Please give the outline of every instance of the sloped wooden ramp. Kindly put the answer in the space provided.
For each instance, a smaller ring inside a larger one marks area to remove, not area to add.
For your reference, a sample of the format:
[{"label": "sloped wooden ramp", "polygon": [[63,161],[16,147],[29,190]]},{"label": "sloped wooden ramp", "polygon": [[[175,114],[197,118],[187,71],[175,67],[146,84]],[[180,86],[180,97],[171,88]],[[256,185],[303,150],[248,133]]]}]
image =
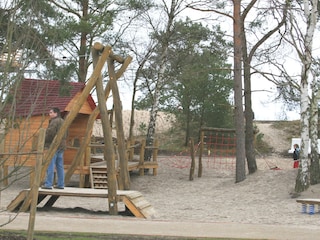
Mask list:
[{"label": "sloped wooden ramp", "polygon": [[[49,195],[49,198],[44,205],[44,207],[52,207],[58,198],[63,196],[80,197],[103,198],[108,198],[108,190],[106,189],[75,188],[71,187],[67,187],[64,189],[54,189],[50,190],[44,189],[39,188],[38,199],[38,204],[45,200]],[[140,192],[136,191],[124,190],[117,190],[117,194],[119,201],[124,203],[129,211],[135,216],[141,218],[153,218],[155,214],[154,208],[151,205],[143,196]],[[18,211],[16,210],[26,211],[29,209],[30,203],[24,205],[24,209],[21,209],[26,198],[30,191],[30,189],[26,189],[21,191],[11,203],[7,207],[7,211]]]}]

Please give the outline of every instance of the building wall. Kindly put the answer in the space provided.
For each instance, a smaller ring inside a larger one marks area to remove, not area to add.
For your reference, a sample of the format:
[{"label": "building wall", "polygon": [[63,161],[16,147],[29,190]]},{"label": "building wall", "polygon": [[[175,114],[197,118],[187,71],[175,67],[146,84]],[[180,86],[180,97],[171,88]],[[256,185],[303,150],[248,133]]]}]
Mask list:
[{"label": "building wall", "polygon": [[[4,147],[4,153],[27,153],[32,152],[32,144],[33,138],[38,132],[40,128],[47,128],[49,119],[48,116],[34,116],[28,119],[22,119],[18,121],[14,124],[15,128],[11,128],[7,135],[5,136]],[[64,156],[65,161],[65,165],[70,165],[72,162],[77,151],[76,147],[80,145],[80,141],[82,140],[85,135],[86,131],[87,123],[89,115],[82,114],[78,114],[70,126],[68,130],[67,145],[69,146],[66,150]],[[33,155],[23,155],[6,157],[5,164],[11,166],[16,165],[35,166],[36,155],[32,154]]]}]

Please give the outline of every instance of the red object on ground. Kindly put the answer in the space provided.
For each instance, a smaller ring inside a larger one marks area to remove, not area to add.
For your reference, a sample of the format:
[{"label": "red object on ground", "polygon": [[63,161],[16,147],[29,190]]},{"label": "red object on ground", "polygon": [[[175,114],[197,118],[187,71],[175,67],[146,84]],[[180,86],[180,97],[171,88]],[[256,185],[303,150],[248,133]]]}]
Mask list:
[{"label": "red object on ground", "polygon": [[298,168],[299,166],[299,160],[295,160],[293,166],[293,168]]}]

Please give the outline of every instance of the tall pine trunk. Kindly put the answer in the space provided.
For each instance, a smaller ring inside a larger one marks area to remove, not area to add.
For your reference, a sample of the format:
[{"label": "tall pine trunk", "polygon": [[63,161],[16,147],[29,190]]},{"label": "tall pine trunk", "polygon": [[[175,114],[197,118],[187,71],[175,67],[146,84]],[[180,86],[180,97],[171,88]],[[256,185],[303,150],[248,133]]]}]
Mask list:
[{"label": "tall pine trunk", "polygon": [[234,0],[234,26],[233,24],[234,31],[234,90],[235,112],[235,117],[236,139],[236,183],[240,182],[246,179],[245,168],[245,143],[244,138],[245,140],[244,127],[244,119],[242,97],[242,51],[242,44],[240,16],[241,8],[241,0]]}]

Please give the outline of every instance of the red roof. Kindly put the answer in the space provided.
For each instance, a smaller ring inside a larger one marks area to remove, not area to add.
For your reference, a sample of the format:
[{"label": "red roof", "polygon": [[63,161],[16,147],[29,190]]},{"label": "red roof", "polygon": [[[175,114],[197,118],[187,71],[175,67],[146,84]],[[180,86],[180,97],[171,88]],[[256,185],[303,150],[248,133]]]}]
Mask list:
[{"label": "red roof", "polygon": [[[72,82],[68,83],[70,85],[69,94],[68,96],[59,96],[60,85],[60,81],[56,80],[47,80],[27,79],[23,79],[20,84],[17,91],[17,95],[15,105],[15,110],[16,116],[27,116],[31,114],[32,116],[46,114],[51,107],[58,107],[62,113],[66,108],[70,101],[74,98],[77,93],[82,91],[85,86],[85,83]],[[87,99],[87,100],[92,110],[96,107],[96,105],[90,94]]]}]

